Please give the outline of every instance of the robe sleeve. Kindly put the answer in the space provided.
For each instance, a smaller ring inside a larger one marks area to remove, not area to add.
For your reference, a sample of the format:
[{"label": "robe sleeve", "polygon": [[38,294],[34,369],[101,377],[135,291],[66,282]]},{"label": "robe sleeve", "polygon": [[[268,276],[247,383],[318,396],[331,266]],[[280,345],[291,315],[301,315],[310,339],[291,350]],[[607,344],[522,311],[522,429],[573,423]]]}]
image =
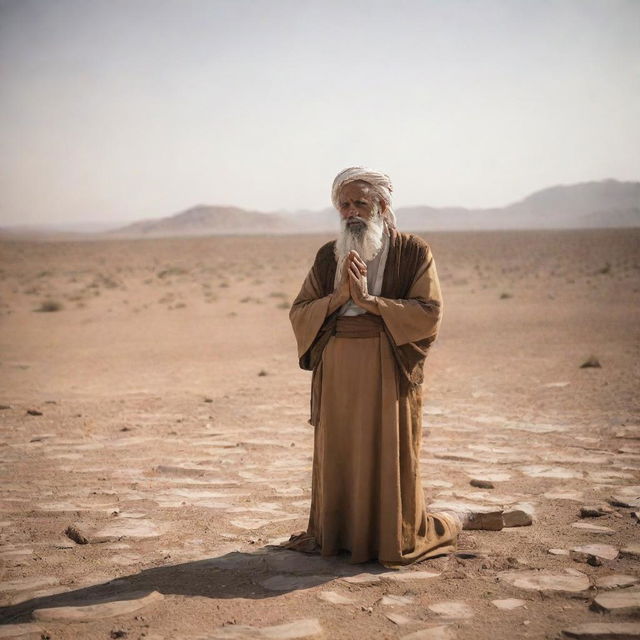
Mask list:
[{"label": "robe sleeve", "polygon": [[442,296],[434,260],[429,248],[426,254],[425,260],[418,269],[411,286],[406,299],[394,299],[378,297],[378,307],[382,318],[388,330],[396,345],[400,346],[428,338],[435,339],[440,323],[442,315]]},{"label": "robe sleeve", "polygon": [[289,314],[290,319],[296,339],[298,351],[298,357],[302,358],[312,345],[328,314],[330,295],[322,296],[321,288],[313,268],[309,272],[298,295],[294,301]]}]

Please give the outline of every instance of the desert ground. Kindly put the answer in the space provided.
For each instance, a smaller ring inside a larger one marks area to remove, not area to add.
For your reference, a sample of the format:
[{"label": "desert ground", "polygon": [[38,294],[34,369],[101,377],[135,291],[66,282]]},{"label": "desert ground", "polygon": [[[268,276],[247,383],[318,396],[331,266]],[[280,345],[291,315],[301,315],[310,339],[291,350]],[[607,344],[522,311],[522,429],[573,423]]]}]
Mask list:
[{"label": "desert ground", "polygon": [[456,553],[393,571],[376,564],[352,565],[347,555],[325,559],[276,548],[291,533],[305,528],[309,503],[313,432],[308,423],[310,373],[299,369],[287,312],[324,236],[0,242],[0,449],[2,494],[0,520],[0,638],[194,640],[234,638],[470,639],[640,637],[640,231],[628,230],[457,233],[425,233],[438,265],[444,299],[443,328],[426,364],[422,473],[426,500],[433,510],[444,507],[519,508],[532,514],[533,524],[496,531],[463,531]]}]

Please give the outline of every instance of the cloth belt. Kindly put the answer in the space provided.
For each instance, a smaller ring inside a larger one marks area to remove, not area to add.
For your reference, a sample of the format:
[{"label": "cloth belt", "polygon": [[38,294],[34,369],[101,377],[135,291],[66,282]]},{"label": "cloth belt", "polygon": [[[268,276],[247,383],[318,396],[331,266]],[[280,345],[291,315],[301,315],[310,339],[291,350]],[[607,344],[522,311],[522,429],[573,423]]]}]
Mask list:
[{"label": "cloth belt", "polygon": [[382,317],[369,313],[356,316],[339,316],[335,325],[334,334],[336,338],[363,338],[378,337],[380,333],[384,331]]}]

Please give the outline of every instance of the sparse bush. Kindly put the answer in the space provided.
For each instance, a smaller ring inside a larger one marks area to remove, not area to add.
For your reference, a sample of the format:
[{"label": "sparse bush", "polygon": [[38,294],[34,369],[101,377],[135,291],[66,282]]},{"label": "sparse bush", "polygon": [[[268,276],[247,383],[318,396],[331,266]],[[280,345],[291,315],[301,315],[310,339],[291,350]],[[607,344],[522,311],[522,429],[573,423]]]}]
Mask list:
[{"label": "sparse bush", "polygon": [[171,276],[177,276],[184,275],[188,273],[184,268],[178,267],[172,266],[174,267],[169,267],[165,269],[158,272],[157,277],[162,279]]},{"label": "sparse bush", "polygon": [[34,311],[41,312],[55,312],[59,311],[63,309],[63,305],[59,302],[54,300],[49,299],[42,302],[40,306]]},{"label": "sparse bush", "polygon": [[286,300],[284,300],[280,302],[275,306],[279,309],[289,309],[290,307],[290,303]]}]

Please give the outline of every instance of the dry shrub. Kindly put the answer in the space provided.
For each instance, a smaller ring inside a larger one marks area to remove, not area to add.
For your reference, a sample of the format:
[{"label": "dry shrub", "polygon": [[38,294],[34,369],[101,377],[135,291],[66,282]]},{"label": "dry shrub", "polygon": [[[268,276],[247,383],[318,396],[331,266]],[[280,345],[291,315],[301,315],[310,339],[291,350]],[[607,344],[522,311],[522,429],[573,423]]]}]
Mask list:
[{"label": "dry shrub", "polygon": [[162,270],[158,272],[157,277],[162,279],[171,276],[176,276],[185,275],[188,273],[185,269],[180,267],[172,266]]},{"label": "dry shrub", "polygon": [[42,302],[40,306],[34,311],[41,312],[55,312],[59,311],[63,309],[63,305],[59,302],[54,300],[49,299]]}]

